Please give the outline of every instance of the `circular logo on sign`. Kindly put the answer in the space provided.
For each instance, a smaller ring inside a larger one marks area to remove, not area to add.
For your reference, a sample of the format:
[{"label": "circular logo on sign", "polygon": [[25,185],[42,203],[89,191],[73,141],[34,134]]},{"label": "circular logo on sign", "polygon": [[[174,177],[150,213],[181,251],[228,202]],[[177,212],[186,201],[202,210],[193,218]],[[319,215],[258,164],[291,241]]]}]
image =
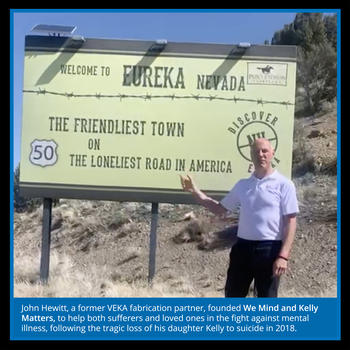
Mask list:
[{"label": "circular logo on sign", "polygon": [[269,140],[275,152],[276,152],[278,145],[278,138],[276,133],[274,129],[268,123],[260,121],[252,121],[243,126],[240,130],[237,136],[237,148],[242,157],[250,162],[252,161],[250,154],[250,147],[255,139],[261,138],[265,138]]}]

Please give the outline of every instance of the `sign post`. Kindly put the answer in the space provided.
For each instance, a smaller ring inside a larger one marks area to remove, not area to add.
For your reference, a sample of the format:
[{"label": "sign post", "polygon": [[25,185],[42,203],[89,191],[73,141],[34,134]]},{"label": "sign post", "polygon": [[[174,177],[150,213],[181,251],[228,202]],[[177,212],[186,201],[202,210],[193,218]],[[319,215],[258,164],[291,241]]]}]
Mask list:
[{"label": "sign post", "polygon": [[152,203],[151,220],[150,242],[149,247],[149,269],[148,282],[151,283],[155,274],[156,262],[156,257],[157,235],[157,228],[158,214],[158,210],[159,204],[157,203]]},{"label": "sign post", "polygon": [[41,254],[40,273],[40,279],[43,283],[47,283],[49,275],[50,250],[51,236],[51,228],[52,206],[52,198],[43,198],[43,211],[42,234]]}]

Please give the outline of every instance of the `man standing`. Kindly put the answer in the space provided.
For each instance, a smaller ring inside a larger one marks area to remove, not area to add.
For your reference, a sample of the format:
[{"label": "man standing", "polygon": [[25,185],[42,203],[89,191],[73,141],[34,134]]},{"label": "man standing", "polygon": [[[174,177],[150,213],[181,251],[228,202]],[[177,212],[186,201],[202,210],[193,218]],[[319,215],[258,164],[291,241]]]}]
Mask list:
[{"label": "man standing", "polygon": [[271,161],[274,155],[274,151],[269,141],[263,138],[258,138],[251,146],[251,157],[255,171],[249,178],[240,180],[224,198],[219,202],[209,197],[198,189],[191,176],[181,177],[181,181],[183,189],[190,192],[199,203],[217,215],[223,215],[240,205],[240,211],[237,238],[237,243],[231,248],[230,261],[225,288],[225,297],[246,297],[253,278],[258,297],[277,297],[280,276],[286,272],[288,260],[296,230],[296,215],[299,211],[294,183],[272,168]]}]

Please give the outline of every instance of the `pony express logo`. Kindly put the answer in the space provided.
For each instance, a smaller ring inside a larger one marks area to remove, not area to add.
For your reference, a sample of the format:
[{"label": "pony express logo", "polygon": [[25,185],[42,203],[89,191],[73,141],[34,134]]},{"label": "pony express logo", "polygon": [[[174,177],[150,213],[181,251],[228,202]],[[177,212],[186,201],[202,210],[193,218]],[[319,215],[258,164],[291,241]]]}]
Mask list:
[{"label": "pony express logo", "polygon": [[287,86],[287,71],[288,65],[279,63],[256,63],[249,62],[247,65],[247,84],[256,85],[274,85]]}]

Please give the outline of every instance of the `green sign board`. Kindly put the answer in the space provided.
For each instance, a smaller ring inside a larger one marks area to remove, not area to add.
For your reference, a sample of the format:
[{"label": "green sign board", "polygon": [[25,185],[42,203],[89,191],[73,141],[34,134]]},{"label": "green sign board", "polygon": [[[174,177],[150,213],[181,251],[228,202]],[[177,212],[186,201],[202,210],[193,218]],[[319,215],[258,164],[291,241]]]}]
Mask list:
[{"label": "green sign board", "polygon": [[246,49],[235,45],[167,42],[163,50],[154,50],[154,41],[88,39],[81,41],[66,37],[26,36],[25,52],[20,185],[22,195],[38,197],[96,199],[180,203],[191,203],[194,199],[182,190],[178,175],[191,174],[201,189],[215,198],[222,198],[241,177],[248,177],[253,170],[248,147],[256,137],[267,137],[276,151],[272,165],[289,178],[291,174],[294,110],[296,67],[296,46],[252,46]]}]

